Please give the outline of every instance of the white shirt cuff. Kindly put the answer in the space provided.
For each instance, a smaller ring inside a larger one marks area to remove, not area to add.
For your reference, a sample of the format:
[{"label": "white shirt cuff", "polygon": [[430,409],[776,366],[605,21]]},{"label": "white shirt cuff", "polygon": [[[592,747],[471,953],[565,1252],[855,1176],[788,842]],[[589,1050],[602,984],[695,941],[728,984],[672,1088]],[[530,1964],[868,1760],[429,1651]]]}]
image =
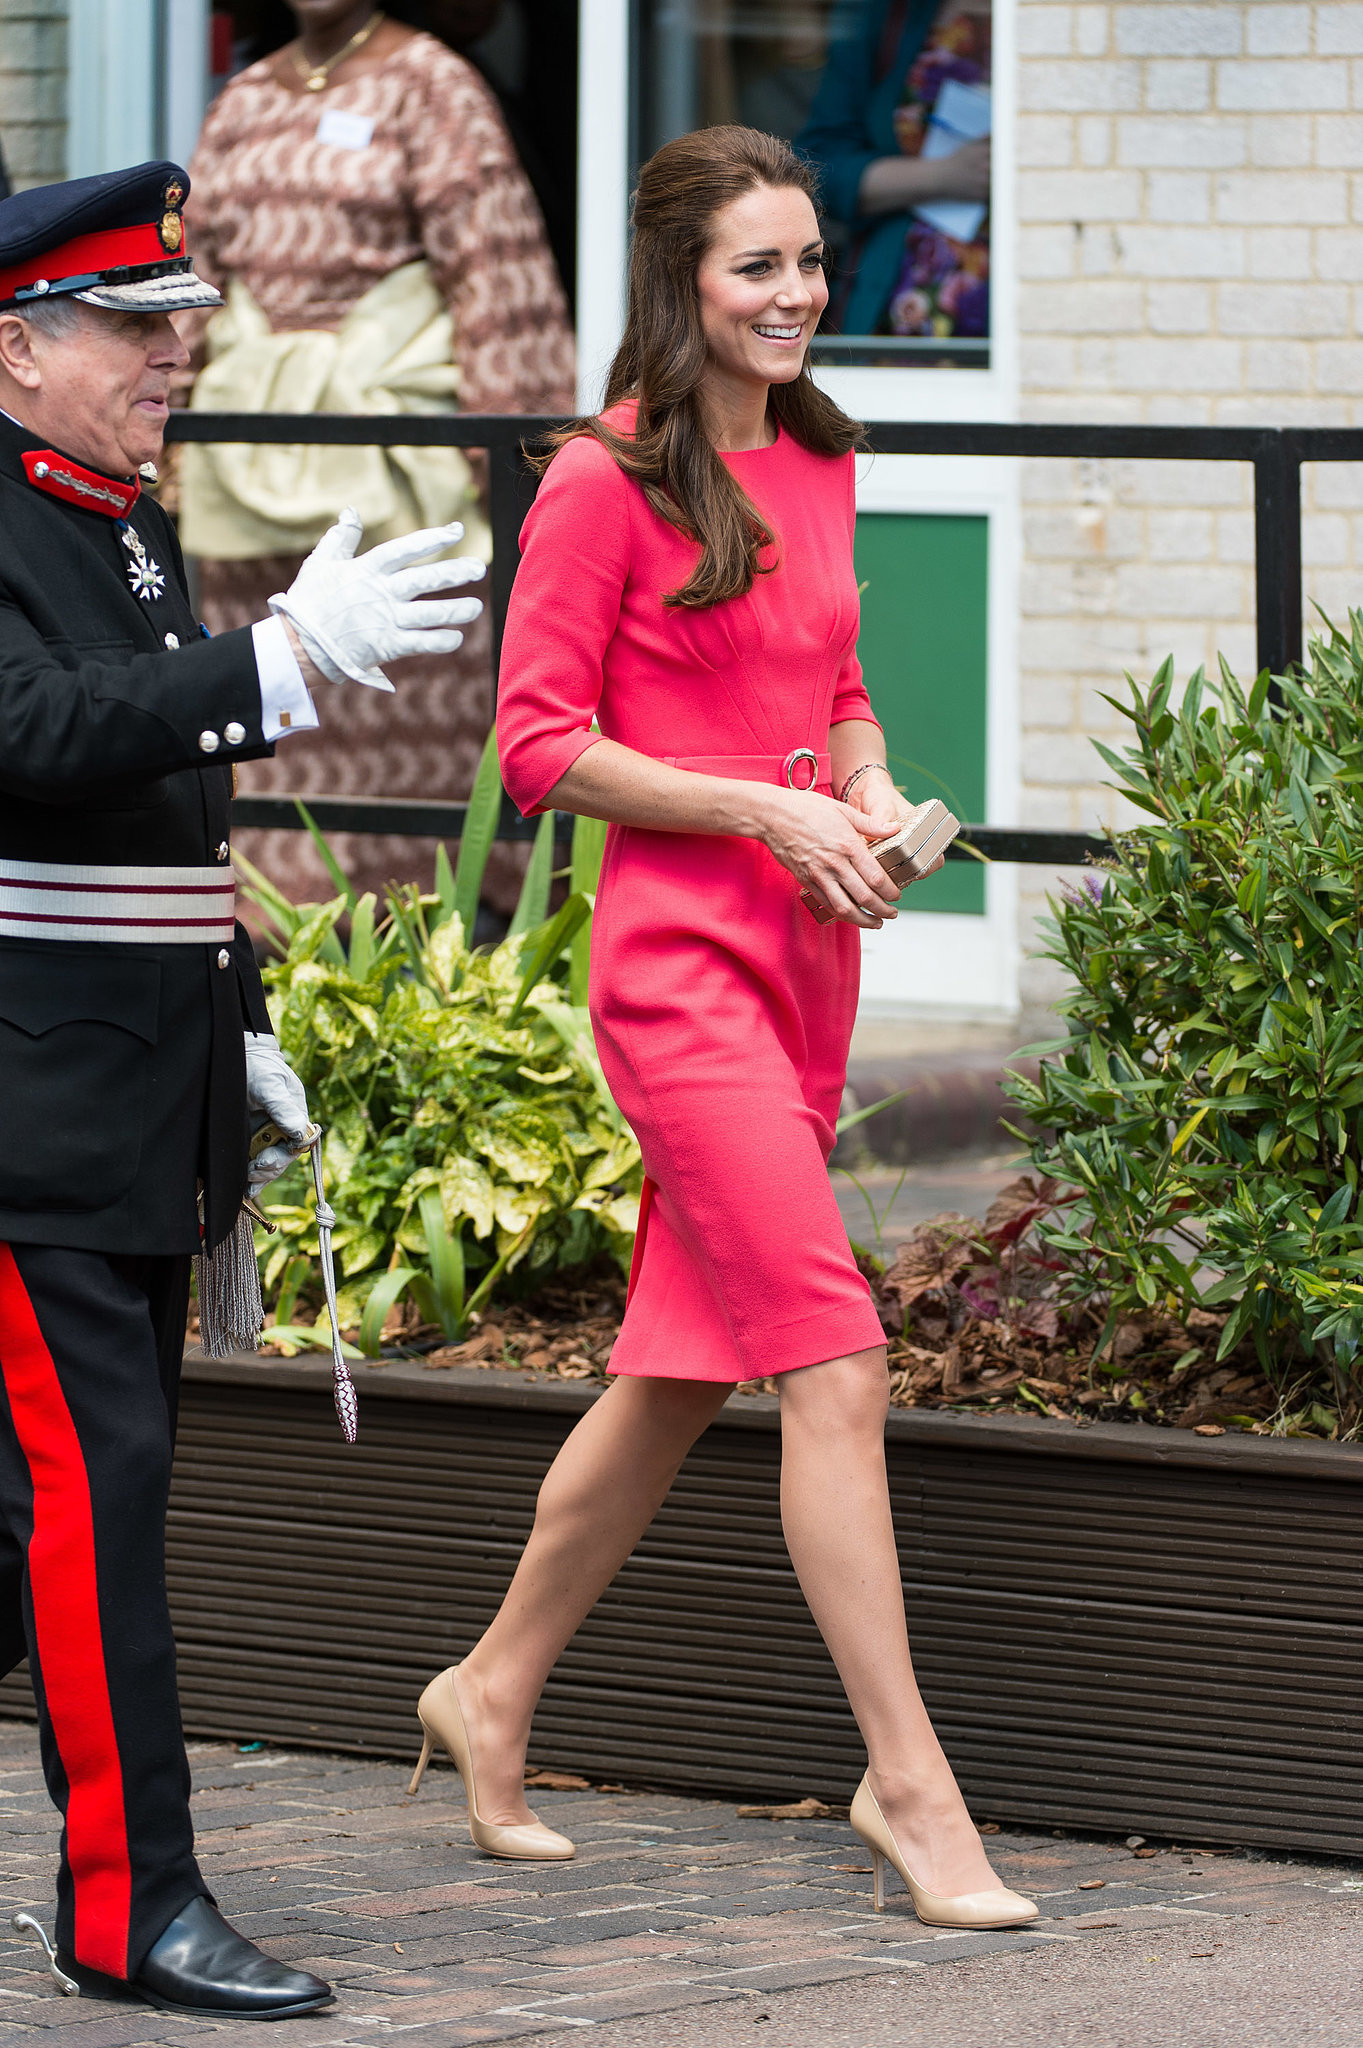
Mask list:
[{"label": "white shirt cuff", "polygon": [[319,725],[318,714],[288,640],[283,620],[277,616],[253,624],[252,633],[260,689],[262,730],[265,741],[272,742],[291,732],[315,728]]}]

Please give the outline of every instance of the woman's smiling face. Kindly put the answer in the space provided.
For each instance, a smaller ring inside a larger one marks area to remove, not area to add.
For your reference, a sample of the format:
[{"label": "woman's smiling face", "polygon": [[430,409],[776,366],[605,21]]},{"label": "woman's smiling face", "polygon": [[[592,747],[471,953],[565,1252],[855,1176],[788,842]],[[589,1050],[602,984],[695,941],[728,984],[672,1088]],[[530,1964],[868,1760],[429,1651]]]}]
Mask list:
[{"label": "woman's smiling face", "polygon": [[716,215],[711,243],[696,272],[702,326],[713,365],[726,378],[765,385],[788,382],[799,376],[811,338],[830,296],[822,260],[824,246],[811,200],[799,189],[758,186]]}]

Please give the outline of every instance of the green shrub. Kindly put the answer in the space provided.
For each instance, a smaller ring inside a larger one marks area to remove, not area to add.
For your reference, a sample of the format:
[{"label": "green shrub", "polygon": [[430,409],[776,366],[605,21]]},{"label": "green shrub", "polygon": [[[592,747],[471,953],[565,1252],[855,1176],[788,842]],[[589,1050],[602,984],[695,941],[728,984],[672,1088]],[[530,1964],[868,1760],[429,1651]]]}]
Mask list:
[{"label": "green shrub", "polygon": [[1028,1049],[1045,1055],[1036,1083],[1014,1077],[1009,1091],[1040,1132],[1031,1150],[1038,1171],[1079,1187],[1083,1198],[1043,1232],[1068,1263],[1070,1293],[1106,1295],[1110,1310],[1101,1344],[1120,1320],[1151,1311],[1227,1310],[1218,1357],[1251,1340],[1287,1411],[1295,1402],[1310,1426],[1356,1435],[1363,1384],[1363,1225],[1358,1204],[1363,1121],[1363,618],[1354,614],[1349,638],[1335,631],[1312,647],[1308,672],[1281,684],[1282,705],[1272,703],[1266,675],[1246,695],[1223,665],[1219,684],[1196,673],[1175,710],[1170,663],[1121,710],[1134,724],[1134,743],[1120,754],[1100,748],[1125,795],[1154,821],[1114,836],[1114,859],[1052,906],[1047,954],[1065,969],[1067,1038]]},{"label": "green shrub", "polygon": [[[274,927],[283,956],[263,971],[280,1045],[306,1087],[313,1116],[326,1127],[327,1192],[335,1210],[340,1322],[373,1354],[388,1311],[405,1296],[452,1341],[498,1290],[525,1290],[560,1268],[580,1267],[607,1251],[628,1270],[642,1178],[639,1150],[605,1084],[585,1007],[586,945],[602,835],[594,820],[581,821],[574,845],[572,894],[549,920],[553,817],[542,820],[511,931],[495,948],[469,946],[479,885],[502,792],[490,739],[454,872],[440,849],[434,892],[390,891],[382,918],[372,895],[357,897],[309,820],[339,892],[328,904],[294,906],[240,858],[251,895]],[[298,1325],[299,1306],[320,1304],[314,1197],[306,1168],[297,1165],[272,1186],[265,1204],[278,1235],[257,1234],[267,1305],[293,1345],[316,1341],[325,1329],[325,1310],[312,1333]]]}]

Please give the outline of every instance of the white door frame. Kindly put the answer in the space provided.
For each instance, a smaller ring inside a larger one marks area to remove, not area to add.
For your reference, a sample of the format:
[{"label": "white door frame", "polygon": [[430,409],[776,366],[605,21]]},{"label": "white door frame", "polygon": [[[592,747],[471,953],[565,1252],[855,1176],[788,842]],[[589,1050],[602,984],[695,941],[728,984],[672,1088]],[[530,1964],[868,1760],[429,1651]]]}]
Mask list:
[{"label": "white door frame", "polygon": [[[579,405],[595,410],[623,323],[630,166],[631,0],[588,0],[579,13],[578,302]],[[994,137],[991,242],[991,368],[984,369],[823,368],[820,382],[853,417],[890,420],[1011,421],[1017,417],[1018,377],[1016,144],[1016,0],[993,0]]]},{"label": "white door frame", "polygon": [[[880,456],[858,462],[858,511],[983,516],[988,520],[986,674],[986,819],[965,822],[1016,824],[1020,789],[1017,616],[1021,529],[1018,465],[1005,458]],[[902,908],[897,921],[863,937],[861,1016],[869,1021],[966,1018],[1004,1023],[1018,1011],[1018,892],[1016,867],[991,864],[985,871],[985,914],[918,912]]]},{"label": "white door frame", "polygon": [[207,103],[210,0],[69,0],[68,52],[67,176],[73,178],[99,174],[163,157],[186,165],[195,145]]}]

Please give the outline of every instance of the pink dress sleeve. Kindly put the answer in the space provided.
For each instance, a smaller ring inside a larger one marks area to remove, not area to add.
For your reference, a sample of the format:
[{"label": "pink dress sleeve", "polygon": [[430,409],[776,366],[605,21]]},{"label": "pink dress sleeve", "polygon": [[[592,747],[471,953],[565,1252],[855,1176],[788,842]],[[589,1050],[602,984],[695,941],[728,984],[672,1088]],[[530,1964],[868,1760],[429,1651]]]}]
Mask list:
[{"label": "pink dress sleeve", "polygon": [[522,558],[511,597],[501,657],[497,721],[502,776],[508,792],[525,816],[544,810],[549,793],[578,758],[601,736],[590,729],[602,691],[604,657],[616,629],[631,558],[630,484],[602,446],[585,435],[568,442],[553,459],[521,532]]},{"label": "pink dress sleeve", "polygon": [[[878,725],[864,684],[862,667],[858,658],[854,639],[841,666],[835,686],[830,716],[830,726],[849,720],[859,720]],[[855,454],[849,453],[846,458],[847,492],[847,515],[850,547],[855,537],[856,505]]]}]

